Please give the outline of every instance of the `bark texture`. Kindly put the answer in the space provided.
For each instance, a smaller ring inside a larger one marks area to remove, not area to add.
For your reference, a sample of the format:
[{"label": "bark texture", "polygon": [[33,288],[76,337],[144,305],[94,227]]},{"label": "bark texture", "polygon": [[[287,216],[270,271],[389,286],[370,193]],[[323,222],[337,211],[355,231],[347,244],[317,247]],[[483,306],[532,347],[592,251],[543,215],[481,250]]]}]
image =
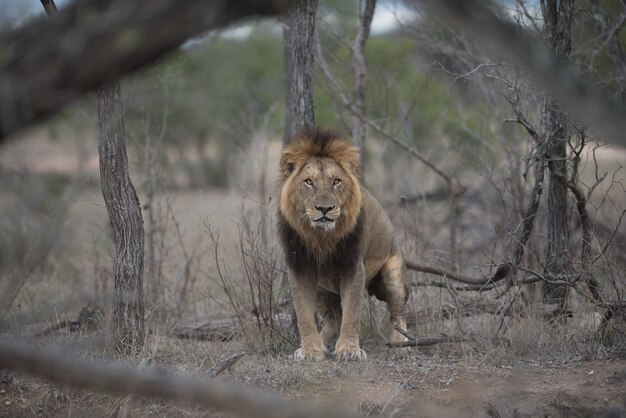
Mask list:
[{"label": "bark texture", "polygon": [[98,145],[102,193],[114,233],[116,249],[113,269],[114,275],[114,293],[112,323],[114,341],[118,349],[126,354],[141,350],[144,339],[143,270],[144,256],[144,231],[141,210],[137,194],[129,176],[125,128],[121,104],[119,83],[115,83],[110,86],[96,90],[98,122]]},{"label": "bark texture", "polygon": [[[549,278],[569,281],[573,275],[573,270],[569,256],[568,194],[567,175],[567,155],[568,123],[567,116],[556,101],[546,96],[542,110],[542,138],[549,169],[548,202],[548,252],[545,267],[545,275]],[[574,0],[542,0],[541,4],[545,25],[546,35],[550,49],[558,60],[565,61],[571,50],[571,25],[573,16]],[[543,302],[548,303],[556,303],[563,304],[567,295],[567,286],[555,285],[545,283],[543,289]]]},{"label": "bark texture", "polygon": [[359,28],[352,49],[352,53],[353,57],[352,62],[354,70],[355,80],[355,86],[353,96],[354,107],[357,114],[352,115],[352,140],[361,150],[360,156],[361,160],[361,180],[365,181],[365,141],[367,129],[365,96],[367,83],[366,74],[366,63],[364,55],[365,46],[369,36],[372,21],[376,5],[376,0],[365,0],[363,10],[360,11],[360,21]]},{"label": "bark texture", "polygon": [[285,53],[285,63],[287,71],[287,110],[284,142],[286,143],[297,133],[308,127],[313,127],[315,120],[313,89],[314,49],[314,41],[318,0],[295,0],[287,16],[287,27],[284,31]]}]

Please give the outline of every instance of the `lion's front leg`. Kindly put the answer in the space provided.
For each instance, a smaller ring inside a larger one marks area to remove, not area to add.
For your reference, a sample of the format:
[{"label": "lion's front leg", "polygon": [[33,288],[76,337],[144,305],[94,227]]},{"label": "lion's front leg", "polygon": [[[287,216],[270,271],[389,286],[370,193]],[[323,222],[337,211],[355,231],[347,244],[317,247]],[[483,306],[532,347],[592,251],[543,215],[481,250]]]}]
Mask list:
[{"label": "lion's front leg", "polygon": [[366,352],[360,348],[359,338],[363,295],[363,291],[365,284],[365,274],[363,262],[361,260],[357,266],[354,275],[341,278],[340,289],[343,314],[341,323],[340,334],[336,344],[336,348],[335,353],[337,358],[341,360],[367,360]]},{"label": "lion's front leg", "polygon": [[295,351],[293,358],[298,361],[316,361],[323,360],[326,355],[326,350],[323,343],[315,321],[315,305],[317,294],[317,281],[314,277],[307,275],[299,275],[290,270],[289,275],[289,281],[292,293],[296,313],[298,329],[301,337],[301,347]]}]

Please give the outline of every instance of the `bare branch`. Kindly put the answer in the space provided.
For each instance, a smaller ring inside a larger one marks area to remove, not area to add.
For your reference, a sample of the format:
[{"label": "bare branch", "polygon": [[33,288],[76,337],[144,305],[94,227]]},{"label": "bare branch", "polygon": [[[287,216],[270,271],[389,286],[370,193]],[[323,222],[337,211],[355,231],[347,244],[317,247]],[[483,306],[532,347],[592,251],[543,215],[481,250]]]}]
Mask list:
[{"label": "bare branch", "polygon": [[54,4],[54,0],[41,0],[41,2],[48,16],[51,16],[57,12],[57,8],[55,2]]},{"label": "bare branch", "polygon": [[522,229],[520,233],[516,238],[516,246],[513,258],[513,265],[517,266],[520,262],[523,256],[525,247],[531,235],[534,225],[534,221],[536,217],[541,200],[541,196],[544,188],[544,178],[545,174],[544,169],[544,163],[543,156],[540,156],[535,167],[535,182],[528,207],[525,212],[522,221]]},{"label": "bare branch", "polygon": [[209,372],[209,374],[215,377],[231,367],[236,363],[244,356],[248,353],[243,352],[229,357],[216,365]]},{"label": "bare branch", "polygon": [[504,279],[513,273],[513,267],[509,264],[503,264],[499,266],[493,276],[489,278],[475,278],[456,273],[441,267],[420,263],[410,260],[405,260],[406,265],[409,270],[433,274],[446,277],[446,278],[467,284],[482,286],[490,283],[494,283]]},{"label": "bare branch", "polygon": [[468,342],[476,340],[470,337],[463,337],[449,336],[445,334],[443,334],[436,336],[420,337],[416,339],[407,341],[397,342],[390,342],[386,343],[387,347],[395,348],[410,347],[417,347],[428,346],[445,343],[451,343]]},{"label": "bare branch", "polygon": [[623,134],[626,130],[626,108],[617,102],[610,93],[585,79],[564,62],[555,59],[548,50],[515,24],[501,19],[477,0],[415,0],[427,7],[429,11],[445,20],[450,25],[470,32],[489,49],[524,69],[540,86],[559,100],[562,106],[578,117],[587,125],[617,144],[626,145],[626,138]]},{"label": "bare branch", "polygon": [[398,139],[376,123],[362,115],[360,112],[348,98],[344,92],[340,83],[333,75],[328,64],[325,59],[323,53],[320,40],[316,38],[315,46],[317,62],[323,75],[335,94],[331,96],[335,100],[334,96],[336,95],[341,105],[355,116],[362,118],[362,121],[377,132],[381,136],[404,149],[432,170],[444,180],[449,190],[452,191],[452,186],[453,182],[451,177],[446,174],[426,157],[410,145]]},{"label": "bare branch", "polygon": [[505,99],[509,102],[512,108],[516,115],[516,118],[510,119],[505,119],[505,122],[514,122],[519,124],[524,127],[535,143],[539,146],[542,142],[540,136],[537,131],[527,119],[523,112],[519,110],[518,104],[506,95],[504,95]]},{"label": "bare branch", "polygon": [[420,287],[438,287],[444,289],[450,289],[456,291],[475,291],[479,292],[492,290],[502,285],[503,282],[484,284],[486,285],[473,285],[465,284],[459,285],[451,284],[444,279],[422,278],[418,280],[411,280],[410,283],[411,286]]},{"label": "bare branch", "polygon": [[63,107],[86,93],[143,67],[177,48],[186,40],[207,30],[223,27],[239,19],[255,16],[274,16],[284,11],[290,0],[240,0],[236,1],[216,0],[209,1],[197,0],[182,1],[174,0],[81,0],[70,4],[49,20],[38,19],[13,32],[0,36],[0,46],[4,59],[0,68],[0,142],[10,135],[60,111]]},{"label": "bare branch", "polygon": [[409,333],[398,325],[394,323],[392,327],[402,335],[410,340],[416,340],[416,337]]}]

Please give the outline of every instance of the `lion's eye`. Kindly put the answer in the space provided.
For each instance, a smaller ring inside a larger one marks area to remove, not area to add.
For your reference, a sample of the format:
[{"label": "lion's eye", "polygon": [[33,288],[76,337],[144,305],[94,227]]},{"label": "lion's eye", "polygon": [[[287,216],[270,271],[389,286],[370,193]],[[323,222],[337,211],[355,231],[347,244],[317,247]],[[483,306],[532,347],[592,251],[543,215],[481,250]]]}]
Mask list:
[{"label": "lion's eye", "polygon": [[313,186],[313,181],[311,179],[308,179],[304,180],[305,184],[307,184],[309,186]]},{"label": "lion's eye", "polygon": [[343,180],[337,178],[333,180],[333,185],[335,186],[341,183],[342,181]]}]

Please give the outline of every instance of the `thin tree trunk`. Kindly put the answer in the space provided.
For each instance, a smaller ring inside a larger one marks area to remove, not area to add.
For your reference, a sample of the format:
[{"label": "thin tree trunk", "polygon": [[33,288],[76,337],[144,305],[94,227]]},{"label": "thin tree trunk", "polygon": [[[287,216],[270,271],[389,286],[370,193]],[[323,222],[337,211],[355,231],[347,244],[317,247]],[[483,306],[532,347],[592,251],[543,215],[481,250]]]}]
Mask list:
[{"label": "thin tree trunk", "polygon": [[364,183],[365,177],[365,142],[367,127],[365,120],[366,115],[365,96],[367,83],[366,76],[366,64],[364,54],[364,49],[369,36],[372,21],[376,5],[376,0],[365,0],[364,8],[359,10],[360,16],[360,21],[359,28],[352,49],[352,60],[355,78],[355,87],[353,95],[354,107],[357,113],[352,116],[352,138],[354,142],[361,150],[360,156],[361,160],[361,179]]},{"label": "thin tree trunk", "polygon": [[312,75],[314,67],[314,37],[318,0],[295,0],[289,12],[287,18],[287,27],[284,31],[285,53],[285,66],[287,70],[287,110],[284,140],[285,144],[297,133],[308,127],[312,127],[315,121],[313,91],[313,82]]},{"label": "thin tree trunk", "polygon": [[[113,229],[116,246],[116,255],[113,268],[114,274],[114,288],[113,333],[116,346],[123,352],[129,353],[142,348],[144,337],[143,274],[144,240],[143,220],[138,198],[128,174],[128,160],[126,150],[125,128],[121,104],[119,83],[115,82],[110,86],[96,90],[98,121],[98,146],[102,193]],[[40,0],[49,17],[58,13],[54,0]]]},{"label": "thin tree trunk", "polygon": [[114,233],[116,248],[113,270],[114,274],[114,292],[112,326],[114,341],[118,349],[125,353],[137,352],[142,348],[144,337],[143,273],[144,251],[144,234],[143,221],[138,197],[129,177],[124,120],[121,105],[119,84],[115,83],[107,87],[96,90],[98,123],[98,145],[102,193]]},{"label": "thin tree trunk", "polygon": [[[548,191],[548,251],[545,268],[545,272],[548,277],[568,280],[572,276],[573,270],[569,256],[568,193],[567,182],[567,140],[568,136],[567,117],[558,103],[550,98],[545,98],[542,110],[542,136],[550,173]],[[542,9],[549,46],[557,59],[564,60],[568,57],[571,49],[571,27],[574,5],[574,0],[542,0]],[[563,307],[567,294],[567,287],[551,285],[546,283],[543,288],[543,303],[557,303]]]}]

